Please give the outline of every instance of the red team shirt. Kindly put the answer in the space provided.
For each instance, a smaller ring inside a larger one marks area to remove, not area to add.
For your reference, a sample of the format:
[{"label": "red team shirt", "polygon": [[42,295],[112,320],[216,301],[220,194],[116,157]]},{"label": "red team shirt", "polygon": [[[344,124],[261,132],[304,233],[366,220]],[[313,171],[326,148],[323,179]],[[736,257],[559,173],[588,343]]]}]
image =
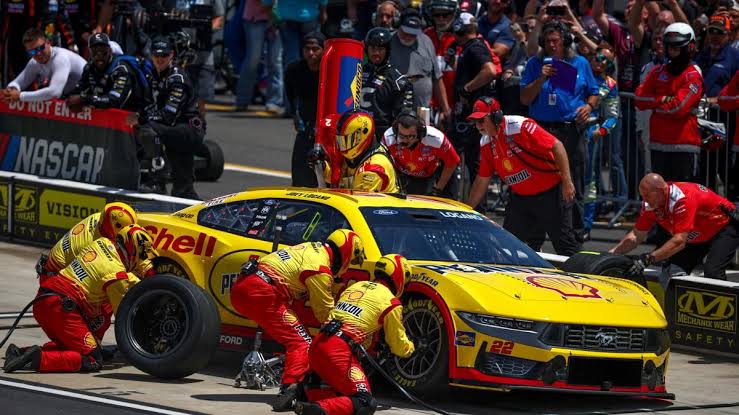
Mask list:
[{"label": "red team shirt", "polygon": [[[459,54],[459,48],[455,46],[456,36],[450,32],[442,32],[440,38],[434,27],[429,27],[424,32],[432,41],[434,46],[437,58],[437,63],[442,73],[442,81],[445,88],[448,104],[450,108],[454,108],[455,103],[454,96],[454,83],[456,71],[455,66],[455,62]],[[431,102],[432,108],[438,108],[439,106],[437,99],[434,95]]]},{"label": "red team shirt", "polygon": [[[734,74],[734,75],[730,83],[725,86],[718,97],[718,103],[721,109],[725,111],[737,111],[736,114],[737,125],[739,125],[739,99],[739,72]],[[739,128],[736,128],[733,140],[732,150],[735,152],[739,152]]]},{"label": "red team shirt", "polygon": [[559,171],[554,162],[554,156],[552,150],[557,139],[532,120],[521,116],[505,116],[503,123],[498,129],[498,137],[493,141],[486,135],[482,136],[480,143],[481,148],[479,176],[484,177],[491,177],[495,171],[503,181],[509,185],[514,193],[525,196],[534,195],[550,189],[560,183],[561,179]]},{"label": "red team shirt", "polygon": [[388,129],[384,134],[382,139],[383,143],[388,149],[397,170],[409,176],[427,178],[433,175],[439,164],[439,162],[443,162],[445,166],[455,166],[459,163],[460,158],[448,139],[440,130],[429,126],[427,129],[427,134],[413,150],[399,145],[394,133],[392,129]]},{"label": "red team shirt", "polygon": [[718,195],[704,186],[688,182],[668,182],[668,199],[665,210],[653,208],[644,202],[642,206],[642,210],[635,226],[637,230],[647,232],[655,222],[664,227],[671,235],[688,232],[688,243],[700,243],[708,241],[714,237],[729,221],[727,215],[723,213],[719,206],[724,205],[732,209],[734,205],[726,199]]}]

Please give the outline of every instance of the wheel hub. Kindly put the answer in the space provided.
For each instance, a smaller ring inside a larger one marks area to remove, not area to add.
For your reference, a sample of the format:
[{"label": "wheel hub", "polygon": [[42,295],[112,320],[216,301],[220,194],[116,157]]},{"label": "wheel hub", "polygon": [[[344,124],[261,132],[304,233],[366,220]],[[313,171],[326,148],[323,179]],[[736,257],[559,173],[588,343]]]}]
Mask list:
[{"label": "wheel hub", "polygon": [[180,324],[178,320],[172,317],[168,317],[163,321],[160,326],[160,330],[161,334],[165,337],[170,337],[168,338],[175,337],[179,333],[180,329]]}]

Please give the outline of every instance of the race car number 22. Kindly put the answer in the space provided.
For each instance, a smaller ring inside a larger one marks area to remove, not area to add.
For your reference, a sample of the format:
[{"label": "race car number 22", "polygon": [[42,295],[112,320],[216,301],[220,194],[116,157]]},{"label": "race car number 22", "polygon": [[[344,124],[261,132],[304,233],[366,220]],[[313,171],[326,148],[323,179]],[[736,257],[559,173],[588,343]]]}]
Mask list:
[{"label": "race car number 22", "polygon": [[509,355],[512,353],[512,349],[514,348],[515,344],[514,342],[508,341],[494,340],[492,344],[490,351],[492,353],[502,354]]}]

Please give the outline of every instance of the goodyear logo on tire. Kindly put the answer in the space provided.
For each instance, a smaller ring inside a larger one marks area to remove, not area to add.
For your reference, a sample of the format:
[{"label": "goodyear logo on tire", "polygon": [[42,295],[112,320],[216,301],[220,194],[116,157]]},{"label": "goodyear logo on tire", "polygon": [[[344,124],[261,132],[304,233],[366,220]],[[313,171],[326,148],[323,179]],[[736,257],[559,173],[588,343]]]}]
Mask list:
[{"label": "goodyear logo on tire", "polygon": [[737,296],[730,293],[678,286],[676,288],[676,324],[736,334],[737,318]]}]

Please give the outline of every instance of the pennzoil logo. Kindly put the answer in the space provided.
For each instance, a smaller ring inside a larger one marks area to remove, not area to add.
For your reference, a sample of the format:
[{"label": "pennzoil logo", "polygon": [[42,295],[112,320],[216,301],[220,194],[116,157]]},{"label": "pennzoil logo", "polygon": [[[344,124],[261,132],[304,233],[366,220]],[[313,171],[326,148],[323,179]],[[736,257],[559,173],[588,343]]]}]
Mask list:
[{"label": "pennzoil logo", "polygon": [[351,366],[348,373],[348,377],[354,382],[357,383],[364,382],[366,381],[366,377],[362,369],[356,366]]},{"label": "pennzoil logo", "polygon": [[732,333],[736,333],[737,316],[736,312],[737,296],[732,294],[700,289],[692,289],[681,286],[676,286],[676,320],[677,324]]},{"label": "pennzoil logo", "polygon": [[297,323],[298,320],[296,315],[291,311],[291,310],[287,309],[283,312],[282,316],[282,320],[286,323],[291,325]]},{"label": "pennzoil logo", "polygon": [[72,235],[78,235],[84,231],[85,227],[84,223],[79,223],[71,230]]},{"label": "pennzoil logo", "polygon": [[541,276],[529,276],[525,280],[536,287],[552,290],[565,297],[588,298],[594,298],[598,299],[602,298],[598,293],[598,289],[582,282],[561,278]]},{"label": "pennzoil logo", "polygon": [[97,253],[96,252],[91,250],[91,251],[86,252],[82,257],[82,260],[86,263],[90,263],[94,261],[97,257]]}]

